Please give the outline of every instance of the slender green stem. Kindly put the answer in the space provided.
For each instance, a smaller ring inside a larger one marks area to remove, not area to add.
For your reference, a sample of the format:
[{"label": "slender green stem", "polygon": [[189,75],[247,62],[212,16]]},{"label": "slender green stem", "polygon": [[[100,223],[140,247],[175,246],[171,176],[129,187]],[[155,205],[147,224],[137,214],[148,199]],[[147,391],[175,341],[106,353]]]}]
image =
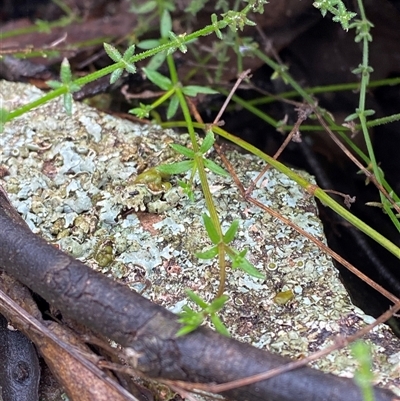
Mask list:
[{"label": "slender green stem", "polygon": [[[232,99],[235,103],[240,105],[244,108],[251,112],[253,114],[257,116],[264,121],[276,128],[278,126],[278,122],[274,119],[259,109],[249,104],[243,99],[236,95],[232,95]],[[228,95],[229,91],[220,91],[223,93],[227,95]]]},{"label": "slender green stem", "polygon": [[[365,108],[367,86],[370,78],[370,72],[372,69],[369,65],[369,41],[373,40],[369,33],[372,26],[366,17],[365,11],[362,0],[358,0],[358,5],[360,12],[361,21],[359,22],[360,30],[359,34],[362,39],[362,49],[363,53],[362,57],[361,74],[361,81],[359,101],[359,106],[356,112],[359,118],[370,161],[371,166],[376,179],[380,185],[383,185],[383,175],[377,163],[371,139],[369,133],[366,119],[368,114]],[[398,219],[391,208],[390,203],[382,193],[380,193],[381,202],[385,211],[399,232],[400,230],[400,223]]]},{"label": "slender green stem", "polygon": [[[194,159],[197,168],[204,197],[213,225],[221,239],[223,235],[219,219],[209,186],[204,164],[203,156],[199,149],[193,123],[188,105],[179,80],[174,61],[171,55],[167,56],[167,61],[170,73],[171,79],[174,85],[176,94],[178,97],[188,131],[195,154]],[[220,280],[218,292],[216,298],[222,296],[224,291],[226,278],[225,257],[225,250],[224,245],[222,242],[218,247],[218,255]]]},{"label": "slender green stem", "polygon": [[[232,98],[235,102],[255,115],[275,128],[279,128],[280,131],[291,131],[294,127],[291,125],[281,125],[275,120],[253,105],[236,95],[235,94]],[[348,135],[341,135],[342,141],[346,143],[347,147],[362,159],[367,166],[371,164],[371,162],[367,155],[350,139]],[[400,198],[393,190],[388,182],[382,176],[382,182],[383,186],[396,203],[400,202]],[[400,118],[400,114],[387,117],[388,121],[384,118],[370,121],[366,124],[372,126],[391,121]],[[319,125],[301,125],[301,132],[314,131],[321,131],[323,128]],[[346,127],[337,125],[329,125],[329,128],[333,131],[348,132],[350,129]],[[393,221],[397,227],[399,223],[397,219]],[[227,93],[223,89],[221,93]]]},{"label": "slender green stem", "polygon": [[[364,34],[362,41],[363,50],[361,70],[362,70],[361,79],[358,113],[362,130],[364,135],[364,140],[365,140],[369,156],[369,158],[374,169],[374,173],[378,181],[380,182],[381,175],[379,171],[370,137],[366,123],[365,108],[367,86],[368,84],[370,75],[368,62],[369,58],[369,52],[368,37]],[[360,11],[360,15],[364,23],[368,23],[365,13],[363,5],[362,0],[358,0],[358,4]]]},{"label": "slender green stem", "polygon": [[389,123],[395,122],[400,120],[400,114],[394,114],[392,115],[367,121],[367,127],[373,127]]},{"label": "slender green stem", "polygon": [[[222,29],[231,24],[235,23],[234,18],[227,16],[215,24],[217,25],[212,24],[188,35],[179,36],[179,42],[171,41],[160,45],[154,48],[132,56],[128,61],[131,64],[153,56],[161,52],[170,51],[181,44],[184,44],[194,40],[201,36],[206,36],[212,33],[217,29]],[[46,95],[39,99],[10,112],[8,115],[7,122],[19,116],[55,98],[68,92],[68,87],[64,86],[50,92]],[[72,84],[83,86],[102,77],[112,73],[117,69],[125,67],[126,60],[122,60],[86,76],[72,81]],[[241,11],[244,15],[252,8],[249,4]]]},{"label": "slender green stem", "polygon": [[[43,29],[43,27],[37,24],[22,28],[0,33],[1,40],[11,37],[22,35],[35,32],[41,32]],[[72,15],[67,17],[63,17],[56,21],[52,22],[44,22],[45,26],[46,26],[46,30],[50,30],[54,28],[66,26],[70,24],[78,18]]]},{"label": "slender green stem", "polygon": [[256,155],[293,180],[321,201],[324,205],[329,207],[353,225],[372,238],[390,252],[400,259],[400,248],[351,213],[345,208],[340,205],[324,191],[309,182],[292,170],[270,156],[264,153],[252,145],[249,144],[241,139],[230,134],[226,131],[219,127],[214,127],[215,133],[237,144],[243,148]]},{"label": "slender green stem", "polygon": [[[360,88],[360,82],[355,82],[353,83],[346,83],[330,85],[317,86],[303,89],[309,94],[315,94],[331,92],[350,91],[358,91]],[[293,90],[291,91],[283,92],[276,95],[266,96],[247,101],[247,103],[254,106],[264,104],[275,102],[280,99],[288,99],[298,97],[299,93]],[[384,86],[392,86],[400,84],[400,77],[394,77],[396,78],[391,78],[373,81],[368,84],[368,88],[374,88]]]},{"label": "slender green stem", "polygon": [[[375,156],[371,140],[368,132],[365,106],[366,92],[369,81],[368,51],[368,35],[363,35],[363,59],[361,68],[362,74],[362,78],[360,86],[360,95],[359,106],[357,113],[360,120],[360,126],[364,135],[364,139],[368,150],[369,159],[363,153],[351,140],[343,131],[337,130],[338,134],[355,153],[365,161],[368,160],[368,165],[372,165],[373,171],[379,184],[383,186],[389,193],[393,192],[390,187],[384,179],[379,169]],[[284,67],[275,62],[256,48],[253,53],[261,59],[283,78],[283,80],[291,85],[299,95],[300,95],[313,107],[315,107],[315,102],[307,91],[300,86],[291,76]],[[380,193],[381,202],[385,211],[395,226],[400,232],[400,223],[391,208],[390,202]],[[368,26],[369,23],[365,17],[364,9],[360,9],[364,24]],[[327,114],[326,118],[329,124],[335,124]],[[362,0],[358,0],[358,2],[362,5]]]},{"label": "slender green stem", "polygon": [[[319,199],[326,206],[330,208],[374,240],[394,255],[400,259],[400,248],[355,216],[345,208],[340,205],[324,191],[309,182],[292,170],[254,146],[218,127],[212,127],[215,133],[234,143],[253,154],[257,156],[293,180],[302,187]],[[178,127],[186,127],[186,122],[174,122],[172,123],[164,123],[163,127],[167,128],[171,126]],[[200,129],[204,129],[206,128],[204,124],[196,123],[192,123],[193,127]]]},{"label": "slender green stem", "polygon": [[175,88],[172,88],[166,92],[161,96],[154,102],[150,106],[154,109],[161,105],[163,103],[175,93]]}]

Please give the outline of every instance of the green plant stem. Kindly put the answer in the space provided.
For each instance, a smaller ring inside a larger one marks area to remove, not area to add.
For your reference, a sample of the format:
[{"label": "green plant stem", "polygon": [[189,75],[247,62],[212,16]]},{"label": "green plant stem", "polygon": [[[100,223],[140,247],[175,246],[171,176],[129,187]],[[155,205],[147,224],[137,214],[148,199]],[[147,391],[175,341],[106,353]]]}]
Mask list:
[{"label": "green plant stem", "polygon": [[[354,91],[359,90],[360,86],[360,82],[356,82],[352,83],[346,83],[330,85],[317,86],[303,89],[309,94],[315,94],[331,92],[350,91]],[[280,99],[288,99],[298,97],[299,93],[293,90],[291,91],[283,92],[276,95],[267,96],[258,98],[253,100],[248,100],[247,103],[254,106],[264,104],[275,102]],[[400,78],[396,76],[395,78],[391,78],[373,81],[368,84],[368,88],[372,88],[384,86],[392,86],[400,84]]]},{"label": "green plant stem", "polygon": [[323,190],[310,183],[292,170],[263,152],[239,138],[232,135],[226,131],[219,127],[214,127],[215,133],[237,144],[248,151],[259,157],[293,180],[310,193],[321,201],[324,205],[329,207],[346,220],[373,239],[390,252],[400,259],[400,248],[351,213],[345,208],[340,205]]},{"label": "green plant stem", "polygon": [[368,126],[366,127],[373,127],[389,123],[395,122],[400,120],[400,114],[394,114],[392,115],[367,121],[366,125]]},{"label": "green plant stem", "polygon": [[[167,61],[170,73],[171,79],[175,87],[176,94],[179,100],[180,106],[182,110],[195,155],[194,159],[199,175],[201,185],[208,211],[209,211],[212,222],[220,238],[224,237],[223,236],[222,230],[219,219],[208,183],[207,176],[204,165],[203,156],[200,151],[188,105],[179,80],[174,61],[171,55],[167,56]],[[218,253],[219,271],[220,279],[218,291],[216,297],[217,298],[223,295],[225,286],[226,275],[225,256],[225,248],[223,243],[218,245]]]},{"label": "green plant stem", "polygon": [[159,98],[153,103],[152,102],[151,106],[154,110],[156,108],[163,103],[175,93],[175,88],[171,89],[166,92]]},{"label": "green plant stem", "polygon": [[[41,31],[41,27],[37,25],[31,25],[27,27],[26,27],[5,32],[1,32],[1,39],[3,40],[7,38],[26,34],[35,32],[39,32]],[[75,16],[71,15],[73,16],[63,17],[56,21],[46,23],[47,26],[50,31],[53,28],[62,27],[66,26],[73,22],[75,20],[77,20]]]},{"label": "green plant stem", "polygon": [[275,71],[283,80],[291,85],[296,92],[298,94],[304,98],[310,105],[314,106],[315,102],[308,92],[298,84],[291,76],[286,70],[286,67],[281,65],[274,61],[260,50],[254,47],[253,51],[254,55],[259,58],[263,61]]},{"label": "green plant stem", "polygon": [[[370,237],[398,258],[400,259],[400,248],[351,213],[345,208],[340,205],[324,191],[309,182],[292,170],[263,152],[254,146],[218,127],[213,127],[213,131],[217,134],[234,143],[253,154],[257,156],[293,180],[307,191],[317,198],[326,206],[330,208],[361,231]],[[173,127],[187,127],[186,122],[178,122],[164,123],[162,126],[166,128]],[[206,129],[205,124],[196,123],[192,123],[194,128],[202,129]]]},{"label": "green plant stem", "polygon": [[[390,193],[391,189],[383,178],[376,161],[371,140],[368,131],[365,113],[365,102],[367,86],[369,81],[368,62],[368,41],[367,36],[363,36],[363,47],[362,78],[360,88],[360,95],[359,106],[357,114],[360,120],[360,124],[369,155],[368,159],[362,152],[351,140],[344,132],[337,130],[338,134],[344,142],[346,142],[355,153],[364,160],[369,160],[368,165],[372,165],[374,174],[379,184],[381,185]],[[283,80],[291,85],[299,95],[301,95],[311,107],[316,107],[315,102],[309,94],[293,79],[284,66],[281,66],[257,49],[254,49],[254,54],[262,60],[281,76]],[[390,202],[380,193],[381,202],[385,211],[395,226],[400,232],[400,223],[396,216],[391,208]],[[329,125],[335,125],[330,117],[326,115]],[[363,21],[368,24],[364,11],[362,11]],[[358,2],[362,5],[362,0],[358,0]]]},{"label": "green plant stem", "polygon": [[[240,105],[258,117],[272,126],[276,128],[278,125],[278,121],[277,121],[256,107],[253,106],[243,99],[236,95],[232,95],[232,99],[235,103]],[[224,90],[220,90],[220,92],[228,96],[229,92]]]},{"label": "green plant stem", "polygon": [[[236,95],[232,98],[235,102],[265,121],[276,128],[278,122],[263,112],[255,106],[271,103],[284,99],[288,99],[299,96],[298,91],[288,91],[280,93],[277,95],[263,97],[252,100],[245,100]],[[356,90],[360,88],[360,83],[351,83],[349,84],[342,84],[321,86],[305,89],[303,90],[309,94],[316,94],[320,93]],[[380,118],[368,120],[366,124],[368,128],[382,125],[400,120],[400,113]],[[368,88],[387,86],[391,86],[400,84],[400,78],[390,78],[371,82],[368,84]],[[322,130],[320,126],[302,124],[302,131],[315,131]],[[340,125],[331,125],[330,128],[334,131],[350,132],[350,128]],[[284,125],[279,127],[282,131],[290,131],[294,127],[291,125]],[[223,88],[219,88],[220,92],[226,95],[230,92]],[[356,124],[354,128],[356,130],[361,129],[361,124]]]},{"label": "green plant stem", "polygon": [[[179,42],[170,41],[161,45],[133,56],[127,61],[130,63],[134,63],[153,56],[160,52],[167,51],[179,46],[180,43],[187,43],[196,39],[201,36],[206,36],[212,33],[217,29],[223,29],[232,23],[235,23],[234,18],[227,16],[217,22],[216,26],[211,24],[197,31],[179,38]],[[55,98],[68,92],[68,87],[64,86],[50,92],[41,98],[37,100],[12,111],[8,115],[7,121],[11,121],[12,119],[21,115]],[[125,67],[126,60],[122,60],[86,76],[72,81],[72,84],[83,86],[102,77],[113,73],[116,69]],[[244,15],[252,8],[248,4],[242,11]]]},{"label": "green plant stem", "polygon": [[[364,140],[366,144],[371,166],[377,181],[380,185],[383,185],[383,176],[376,160],[372,143],[367,126],[365,105],[367,88],[370,76],[369,57],[369,35],[364,34],[362,37],[362,50],[361,81],[359,101],[359,106],[357,112],[360,122],[362,131],[364,136]],[[383,208],[400,233],[400,223],[393,211],[389,202],[384,195],[380,192],[380,197]],[[361,23],[368,27],[368,33],[370,28],[370,24],[366,17],[366,16],[362,0],[357,1],[360,12]]]},{"label": "green plant stem", "polygon": [[[291,131],[294,127],[291,125],[281,125],[275,120],[253,105],[236,95],[235,94],[232,98],[235,102],[275,128],[281,131]],[[367,155],[357,146],[354,143],[347,135],[341,135],[342,141],[346,143],[347,147],[360,157],[368,167],[371,162]],[[396,119],[400,119],[400,114],[391,116],[375,120],[371,120],[366,124],[371,126],[383,124],[383,123],[395,121]],[[382,176],[382,182],[383,186],[396,203],[400,202],[400,198],[398,196],[393,190],[388,182]],[[320,125],[301,125],[301,132],[320,131],[323,129]],[[329,127],[332,131],[339,132],[337,131],[346,132],[351,131],[347,127],[336,125],[329,125]],[[399,226],[399,222],[396,218],[393,222],[397,226]],[[228,94],[226,90],[221,90],[221,93]],[[356,128],[360,128],[360,124]]]},{"label": "green plant stem", "polygon": [[[254,54],[258,57],[278,73],[282,78],[286,82],[290,84],[301,97],[303,97],[310,106],[314,108],[316,105],[314,100],[307,91],[300,86],[291,76],[284,67],[275,62],[269,57],[257,49],[254,49]],[[341,139],[351,146],[351,147],[356,153],[358,155],[364,159],[366,157],[360,149],[354,145],[352,141],[344,134],[343,129],[336,129]],[[329,116],[321,110],[317,108],[320,113],[325,115],[327,119],[330,126],[333,126],[333,129],[339,128]]]},{"label": "green plant stem", "polygon": [[[362,64],[361,68],[363,71],[361,75],[361,80],[358,113],[362,130],[366,144],[370,160],[374,170],[374,173],[379,183],[381,178],[381,177],[376,160],[370,137],[366,123],[365,109],[366,93],[370,75],[368,71],[369,65],[368,66],[369,55],[369,51],[368,38],[364,35],[362,44],[363,48],[362,53]],[[363,5],[362,0],[358,0],[358,4],[360,11],[360,15],[363,22],[368,22],[365,13]]]}]

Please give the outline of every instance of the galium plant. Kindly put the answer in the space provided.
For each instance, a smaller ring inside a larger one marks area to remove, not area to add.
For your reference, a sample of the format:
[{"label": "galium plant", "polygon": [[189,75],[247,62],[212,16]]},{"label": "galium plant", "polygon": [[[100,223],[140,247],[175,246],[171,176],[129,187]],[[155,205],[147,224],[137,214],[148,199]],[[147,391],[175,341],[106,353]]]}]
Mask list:
[{"label": "galium plant", "polygon": [[357,361],[359,365],[357,371],[355,372],[354,379],[358,386],[359,386],[363,396],[364,401],[374,401],[375,399],[373,387],[372,383],[373,383],[374,376],[372,370],[372,365],[371,350],[368,344],[365,342],[359,340],[351,344],[351,350],[354,357]]},{"label": "galium plant", "polygon": [[[197,257],[208,259],[217,258],[220,272],[220,282],[218,292],[210,304],[191,291],[187,296],[200,308],[199,312],[185,306],[179,320],[185,325],[178,334],[182,335],[194,330],[208,317],[220,333],[227,334],[227,330],[217,314],[228,300],[224,292],[227,265],[225,260],[230,259],[232,268],[239,268],[258,279],[264,276],[246,259],[246,250],[238,250],[231,246],[239,228],[235,220],[224,234],[208,183],[207,169],[223,176],[228,175],[225,170],[206,156],[214,143],[214,136],[219,135],[230,140],[259,157],[295,181],[307,190],[313,188],[311,193],[355,226],[369,235],[395,255],[400,257],[400,249],[337,203],[321,189],[317,188],[282,164],[244,141],[232,136],[216,124],[210,126],[192,121],[187,99],[200,93],[211,94],[217,91],[208,87],[193,85],[181,85],[172,54],[177,51],[184,53],[193,41],[202,36],[213,34],[220,40],[228,33],[234,39],[246,25],[255,25],[248,17],[249,12],[263,12],[266,0],[246,0],[246,6],[240,11],[229,9],[226,1],[219,0],[215,6],[225,11],[220,17],[213,13],[210,25],[190,34],[173,34],[170,12],[175,8],[173,1],[150,0],[135,11],[141,14],[157,14],[160,18],[160,39],[144,41],[132,45],[122,52],[110,44],[104,44],[104,48],[114,64],[81,78],[73,79],[68,61],[64,60],[61,67],[60,81],[48,83],[54,89],[40,99],[11,111],[0,109],[0,127],[14,118],[59,96],[63,96],[66,112],[71,112],[73,93],[86,84],[109,74],[111,82],[117,81],[124,72],[135,73],[137,61],[150,59],[144,71],[149,80],[165,93],[152,103],[133,108],[131,112],[140,117],[146,117],[152,114],[156,108],[167,103],[167,119],[174,118],[179,108],[184,118],[183,122],[163,122],[163,126],[186,127],[191,140],[191,149],[173,143],[172,148],[187,159],[181,162],[157,167],[160,173],[179,174],[190,171],[189,182],[179,182],[190,198],[195,174],[199,177],[208,212],[203,215],[203,221],[212,245],[208,250],[197,253]],[[368,137],[368,127],[381,121],[367,121],[373,112],[365,109],[365,97],[371,69],[368,65],[368,45],[372,38],[370,31],[371,25],[366,18],[362,5],[362,0],[358,0],[362,18],[351,22],[355,15],[347,11],[342,0],[324,0],[314,2],[314,6],[320,9],[323,15],[330,13],[334,15],[333,19],[341,24],[343,29],[356,29],[356,40],[363,43],[363,61],[354,73],[362,76],[359,107],[347,120],[359,120],[367,142],[369,155],[364,155],[345,134],[342,138],[367,164],[371,163],[374,174],[393,200],[392,204],[382,196],[382,205],[398,228],[400,224],[392,209],[398,207],[400,200],[393,192],[380,171],[373,156],[373,149]],[[295,93],[303,98],[317,115],[322,115],[339,135],[350,128],[336,126],[327,113],[316,106],[314,100],[291,76],[287,67],[279,64],[264,54],[250,41],[246,41],[247,52],[268,64],[274,71],[273,78],[280,78],[293,87]],[[255,115],[283,130],[294,128],[274,120],[248,102],[244,102],[236,95],[232,99],[252,111]],[[204,4],[204,0],[196,0],[191,3],[187,11],[195,14]],[[168,64],[169,76],[162,75],[157,69],[165,60]],[[202,129],[206,134],[203,142],[199,144],[194,129]],[[138,48],[145,51],[136,53]],[[393,120],[400,117],[394,115]]]}]

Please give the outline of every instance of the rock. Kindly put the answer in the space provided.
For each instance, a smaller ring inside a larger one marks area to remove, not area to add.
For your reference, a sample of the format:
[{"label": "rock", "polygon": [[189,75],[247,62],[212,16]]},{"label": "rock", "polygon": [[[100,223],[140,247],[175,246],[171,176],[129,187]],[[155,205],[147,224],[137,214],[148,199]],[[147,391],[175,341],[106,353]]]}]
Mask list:
[{"label": "rock", "polygon": [[[188,180],[189,176],[161,178],[158,191],[136,178],[140,173],[160,164],[182,160],[169,146],[170,142],[188,146],[188,136],[151,126],[134,124],[102,113],[83,104],[74,103],[72,118],[63,111],[62,101],[58,99],[29,112],[7,124],[0,138],[0,180],[15,207],[23,216],[33,231],[85,262],[95,269],[124,282],[153,301],[179,313],[188,302],[184,289],[189,288],[210,302],[218,291],[219,272],[217,260],[199,260],[195,254],[212,246],[202,222],[202,214],[207,212],[199,183],[195,178],[194,203],[185,197],[178,184],[178,179]],[[352,304],[329,257],[312,242],[259,208],[244,201],[231,178],[224,178],[209,172],[208,178],[223,230],[227,229],[234,219],[239,221],[239,231],[231,246],[239,250],[248,249],[247,258],[266,278],[257,279],[240,270],[228,267],[225,292],[231,299],[221,313],[221,318],[235,338],[295,359],[303,357],[332,343],[335,336],[353,334],[371,320]],[[269,169],[251,195],[265,205],[276,210],[321,241],[325,242],[322,225],[318,217],[315,202],[303,189],[276,170]],[[395,391],[399,378],[399,341],[386,326],[380,325],[365,337],[372,348],[376,383]],[[11,110],[41,97],[43,92],[32,86],[0,81],[0,107]],[[254,156],[231,150],[226,154],[241,181],[246,188],[263,168],[263,163]],[[314,366],[327,372],[352,376],[357,364],[347,347],[315,362]],[[314,178],[303,172],[297,172],[312,183]],[[212,152],[208,157],[220,162]]]}]

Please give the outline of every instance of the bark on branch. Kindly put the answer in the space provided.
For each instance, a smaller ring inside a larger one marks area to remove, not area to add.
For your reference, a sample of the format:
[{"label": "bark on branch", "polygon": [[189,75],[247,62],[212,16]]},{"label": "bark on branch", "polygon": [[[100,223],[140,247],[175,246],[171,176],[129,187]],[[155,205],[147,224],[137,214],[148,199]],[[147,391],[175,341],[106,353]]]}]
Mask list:
[{"label": "bark on branch", "polygon": [[[84,264],[59,250],[31,232],[0,190],[0,267],[16,278],[66,315],[96,332],[113,340],[138,355],[136,368],[151,377],[204,383],[211,382],[222,383],[262,372],[289,362],[287,359],[225,337],[203,327],[186,336],[177,338],[175,334],[180,327],[174,314],[144,298],[128,288],[94,271]],[[228,391],[223,394],[232,399],[258,401],[264,400],[283,401],[296,399],[306,401],[317,400],[336,401],[343,400],[362,401],[362,394],[352,380],[322,373],[307,366],[259,383]],[[394,400],[395,396],[390,391],[375,388],[376,401]]]}]

